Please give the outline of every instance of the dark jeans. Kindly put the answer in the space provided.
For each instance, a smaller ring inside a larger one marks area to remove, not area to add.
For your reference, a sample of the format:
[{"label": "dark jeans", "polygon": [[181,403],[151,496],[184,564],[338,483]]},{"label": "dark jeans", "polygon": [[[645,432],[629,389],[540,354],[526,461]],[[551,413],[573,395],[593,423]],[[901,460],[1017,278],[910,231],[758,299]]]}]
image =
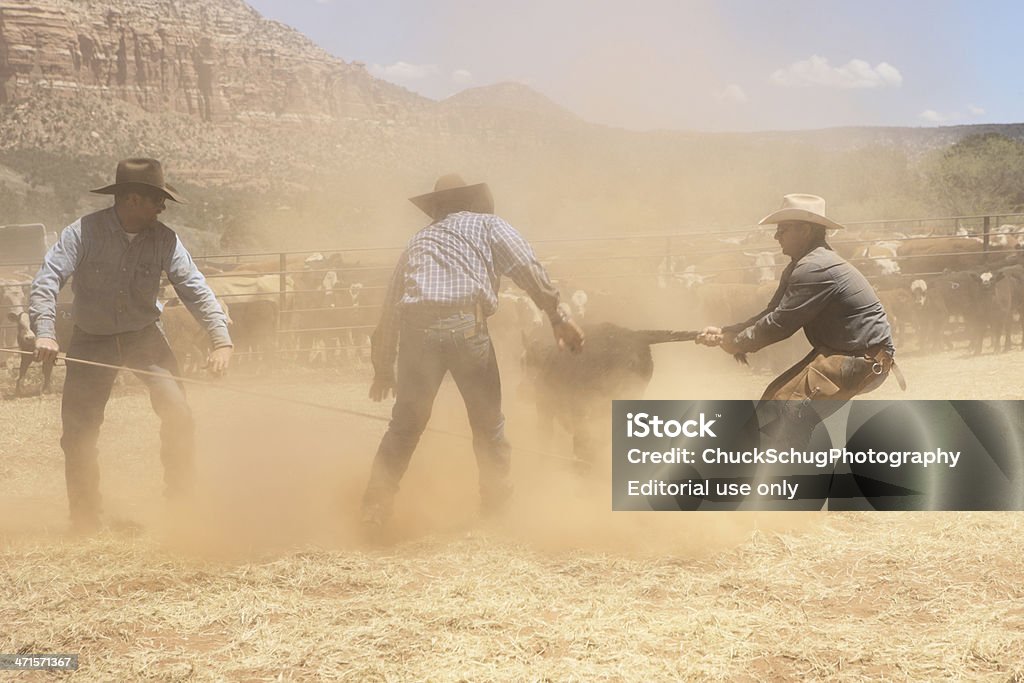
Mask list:
[{"label": "dark jeans", "polygon": [[437,392],[446,373],[450,372],[465,403],[473,435],[473,446],[478,466],[481,499],[484,506],[498,506],[511,494],[510,471],[510,447],[504,435],[504,417],[501,410],[501,388],[498,367],[492,343],[484,325],[478,326],[472,313],[458,313],[443,317],[407,310],[403,315],[399,346],[396,397],[391,420],[375,457],[363,505],[379,504],[388,507],[409,464],[412,454],[429,419]]},{"label": "dark jeans", "polygon": [[[72,519],[94,518],[100,511],[99,472],[97,441],[105,410],[118,369],[68,362],[62,401],[63,434],[61,443],[65,456],[66,483]],[[151,405],[161,420],[161,456],[165,473],[165,492],[170,498],[187,494],[192,486],[194,459],[194,425],[182,385],[174,379],[137,374],[138,378],[149,388]],[[76,327],[67,353],[68,357],[169,375],[179,375],[177,362],[161,330],[155,324],[138,331],[112,335],[92,335]]]}]

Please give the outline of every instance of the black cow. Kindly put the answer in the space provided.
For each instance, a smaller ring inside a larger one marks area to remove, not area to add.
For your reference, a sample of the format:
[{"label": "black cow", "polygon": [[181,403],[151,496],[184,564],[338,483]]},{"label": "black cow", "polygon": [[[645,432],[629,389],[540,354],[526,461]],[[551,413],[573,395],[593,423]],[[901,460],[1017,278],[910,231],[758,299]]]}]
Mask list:
[{"label": "black cow", "polygon": [[230,333],[234,346],[234,351],[238,367],[248,366],[253,367],[258,371],[268,366],[275,366],[277,358],[279,321],[279,307],[276,301],[258,299],[250,301],[233,302],[230,307],[231,327]]},{"label": "black cow", "polygon": [[916,316],[916,309],[914,295],[909,287],[896,289],[880,290],[877,293],[891,327],[895,342],[903,342],[906,338],[906,330],[908,323],[915,324]]},{"label": "black cow", "polygon": [[[571,354],[560,351],[546,333],[527,342],[523,360],[524,381],[531,386],[542,431],[546,436],[550,435],[555,419],[573,435],[573,453],[580,464],[589,464],[593,459],[594,449],[603,442],[593,437],[592,423],[608,416],[613,399],[641,399],[653,374],[654,365],[650,346],[654,344],[694,340],[697,333],[662,330],[631,330],[609,323],[584,327],[586,343],[582,353]],[[604,419],[600,430],[606,433],[608,420]]]},{"label": "black cow", "polygon": [[1010,291],[1010,313],[1006,321],[1007,329],[1007,347],[1012,346],[1012,338],[1011,331],[1013,314],[1016,313],[1019,319],[1022,335],[1021,344],[1024,348],[1024,265],[1019,264],[1004,268],[1000,271],[1003,276],[1010,281],[1008,287]]},{"label": "black cow", "polygon": [[942,275],[928,280],[924,295],[915,297],[920,307],[922,350],[944,350],[952,345],[945,336],[952,316],[962,317],[970,339],[970,348],[973,353],[979,353],[985,329],[983,312],[979,305],[982,300],[982,283],[978,274],[970,271],[959,271]]},{"label": "black cow", "polygon": [[[982,336],[987,329],[991,329],[993,352],[1008,351],[1012,345],[1012,328],[1015,313],[1024,313],[1024,266],[1017,265],[996,270],[987,270],[981,273],[979,277],[981,284],[981,298],[977,306],[982,327],[978,334]],[[1021,318],[1022,330],[1024,330],[1024,314]]]}]

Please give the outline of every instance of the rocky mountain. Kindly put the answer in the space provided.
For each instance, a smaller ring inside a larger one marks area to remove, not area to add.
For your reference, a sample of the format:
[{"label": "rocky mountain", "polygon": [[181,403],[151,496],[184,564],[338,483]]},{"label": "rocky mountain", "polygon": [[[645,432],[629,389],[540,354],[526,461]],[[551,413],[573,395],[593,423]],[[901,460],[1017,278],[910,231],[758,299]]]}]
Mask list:
[{"label": "rocky mountain", "polygon": [[559,123],[577,125],[583,123],[582,119],[567,109],[527,86],[519,83],[506,82],[492,85],[466,89],[441,101],[440,108],[452,113],[466,112],[478,115],[483,114],[495,115],[502,112],[538,118],[549,124]]},{"label": "rocky mountain", "polygon": [[151,112],[183,112],[207,121],[281,119],[383,119],[405,115],[423,105],[425,100],[401,88],[371,77],[362,65],[346,63],[330,56],[295,30],[265,19],[241,0],[0,0],[0,104],[20,101],[42,90],[73,95],[89,92],[129,102]]},{"label": "rocky mountain", "polygon": [[117,158],[144,155],[162,158],[173,176],[198,201],[178,214],[205,231],[250,231],[259,223],[267,234],[320,238],[365,231],[368,239],[380,239],[376,225],[419,219],[400,199],[422,191],[437,174],[457,170],[469,179],[487,179],[505,201],[498,204],[512,218],[574,232],[674,230],[708,220],[747,221],[794,187],[844,199],[848,218],[929,210],[910,189],[916,173],[908,163],[975,132],[995,132],[1024,139],[1024,125],[933,128],[856,128],[813,131],[712,134],[675,131],[634,132],[589,123],[526,85],[507,83],[469,89],[437,103],[370,75],[362,64],[334,58],[291,27],[266,19],[241,0],[0,0],[0,222],[63,222],[83,209],[82,189],[106,181]]}]

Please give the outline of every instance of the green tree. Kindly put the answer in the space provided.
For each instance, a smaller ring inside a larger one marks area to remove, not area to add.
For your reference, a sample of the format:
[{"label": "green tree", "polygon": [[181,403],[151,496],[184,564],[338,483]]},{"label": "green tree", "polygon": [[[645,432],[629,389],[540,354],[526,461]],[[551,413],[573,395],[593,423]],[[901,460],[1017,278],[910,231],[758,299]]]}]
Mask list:
[{"label": "green tree", "polygon": [[924,174],[928,189],[938,203],[955,215],[974,215],[995,212],[1016,212],[1024,209],[1024,142],[994,133],[967,136],[945,150],[934,154],[924,162]]}]

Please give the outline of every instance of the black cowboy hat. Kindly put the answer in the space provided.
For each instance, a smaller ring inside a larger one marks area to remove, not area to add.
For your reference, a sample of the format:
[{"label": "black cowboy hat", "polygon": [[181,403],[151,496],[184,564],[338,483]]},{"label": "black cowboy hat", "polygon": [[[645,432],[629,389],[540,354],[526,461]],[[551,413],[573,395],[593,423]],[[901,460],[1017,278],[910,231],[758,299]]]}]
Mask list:
[{"label": "black cowboy hat", "polygon": [[434,191],[410,198],[410,201],[432,218],[440,218],[435,215],[437,208],[442,206],[450,210],[462,210],[480,213],[493,213],[494,207],[493,200],[489,187],[485,182],[468,186],[458,174],[449,174],[439,177],[435,184]]},{"label": "black cowboy hat", "polygon": [[158,160],[149,158],[131,158],[118,161],[114,183],[101,188],[90,190],[94,193],[110,195],[115,194],[123,188],[128,189],[132,186],[143,186],[159,190],[167,198],[173,201],[184,204],[184,199],[179,195],[174,187],[165,182],[162,166]]}]

